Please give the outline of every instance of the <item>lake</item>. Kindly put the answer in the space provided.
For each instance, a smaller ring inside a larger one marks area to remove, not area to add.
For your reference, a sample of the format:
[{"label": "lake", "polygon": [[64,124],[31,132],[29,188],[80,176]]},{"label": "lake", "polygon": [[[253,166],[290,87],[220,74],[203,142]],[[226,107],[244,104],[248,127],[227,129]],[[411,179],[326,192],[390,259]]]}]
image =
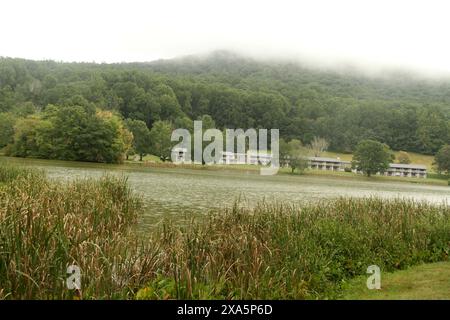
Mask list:
[{"label": "lake", "polygon": [[105,174],[124,175],[128,177],[129,186],[143,197],[145,204],[145,209],[140,222],[140,227],[152,226],[163,217],[167,217],[181,220],[188,219],[194,215],[201,215],[213,208],[226,207],[232,206],[235,201],[239,199],[243,205],[251,206],[260,200],[298,203],[347,196],[355,197],[376,196],[387,198],[401,197],[436,203],[450,202],[450,188],[445,186],[438,186],[392,181],[369,181],[365,179],[352,179],[336,177],[282,174],[274,176],[259,176],[258,171],[234,170],[211,170],[171,168],[155,168],[138,165],[111,165],[47,160],[25,159],[1,157],[3,161],[44,169],[49,177],[55,179],[70,179],[86,177],[100,177]]}]

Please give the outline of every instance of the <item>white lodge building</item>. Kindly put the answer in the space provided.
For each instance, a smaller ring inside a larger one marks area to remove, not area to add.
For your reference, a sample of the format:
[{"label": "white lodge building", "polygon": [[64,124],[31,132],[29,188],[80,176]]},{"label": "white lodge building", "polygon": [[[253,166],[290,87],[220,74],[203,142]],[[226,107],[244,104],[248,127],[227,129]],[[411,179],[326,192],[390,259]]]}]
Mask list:
[{"label": "white lodge building", "polygon": [[[415,164],[402,164],[390,163],[388,169],[382,175],[389,176],[409,177],[426,178],[427,176],[427,167],[423,165]],[[324,170],[339,171],[344,171],[346,167],[349,168],[351,167],[351,162],[347,161],[343,161],[338,158],[311,157],[310,157],[308,157],[308,169]],[[355,169],[351,170],[355,173],[362,173]]]},{"label": "white lodge building", "polygon": [[311,169],[321,170],[340,171],[344,171],[346,167],[350,167],[351,163],[348,161],[343,161],[338,158],[313,157],[309,157],[307,158],[308,162],[308,168]]},{"label": "white lodge building", "polygon": [[383,175],[390,176],[413,177],[422,178],[426,178],[427,176],[427,167],[423,165],[413,164],[390,164],[389,168],[388,169]]},{"label": "white lodge building", "polygon": [[[222,153],[222,158],[219,162],[219,164],[250,164],[257,165],[259,164],[266,165],[270,163],[272,159],[272,154],[268,152],[263,152],[249,151],[246,153],[240,153],[226,152],[226,151]],[[388,176],[427,178],[427,166],[416,164],[397,164],[391,163],[386,171],[383,175]],[[315,157],[307,157],[308,167],[310,169],[317,170],[340,171],[345,171],[346,168],[351,168],[351,161],[344,161],[339,158]],[[172,150],[172,154],[178,163],[192,163],[187,158],[187,149],[183,148],[176,148]],[[362,173],[353,168],[352,172],[357,173]]]},{"label": "white lodge building", "polygon": [[[217,164],[250,164],[257,165],[259,164],[266,165],[270,163],[272,159],[272,154],[267,152],[248,151],[247,153],[236,153],[224,151],[221,158]],[[173,148],[171,152],[172,159],[176,159],[176,163],[185,163],[187,164],[191,163],[187,154],[188,149],[184,148]]]}]

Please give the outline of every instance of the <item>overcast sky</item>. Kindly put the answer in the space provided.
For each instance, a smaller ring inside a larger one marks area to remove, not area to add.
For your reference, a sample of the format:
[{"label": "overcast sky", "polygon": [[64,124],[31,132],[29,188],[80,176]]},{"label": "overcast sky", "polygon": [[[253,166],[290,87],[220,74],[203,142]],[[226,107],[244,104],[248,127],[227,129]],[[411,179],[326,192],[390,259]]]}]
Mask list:
[{"label": "overcast sky", "polygon": [[43,0],[37,1],[15,0],[0,0],[0,56],[71,61],[119,62],[126,61],[145,61],[206,52],[218,49],[230,49],[253,55],[273,57],[292,57],[327,65],[347,63],[373,67],[405,67],[420,71],[450,73],[450,1],[379,0],[373,1],[356,0],[264,1],[226,0],[176,0],[147,1]]}]

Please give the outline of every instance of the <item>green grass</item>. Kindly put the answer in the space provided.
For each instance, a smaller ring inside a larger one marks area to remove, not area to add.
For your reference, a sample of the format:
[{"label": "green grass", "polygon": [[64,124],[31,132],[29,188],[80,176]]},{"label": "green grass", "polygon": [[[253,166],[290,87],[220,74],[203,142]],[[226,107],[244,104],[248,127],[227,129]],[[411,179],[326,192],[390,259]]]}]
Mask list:
[{"label": "green grass", "polygon": [[342,294],[342,299],[361,300],[369,300],[382,299],[386,300],[427,299],[443,299],[450,300],[450,261],[437,263],[426,264],[391,273],[381,273],[381,290],[371,290],[367,289],[366,284],[367,277],[359,277],[352,280],[348,284]]}]

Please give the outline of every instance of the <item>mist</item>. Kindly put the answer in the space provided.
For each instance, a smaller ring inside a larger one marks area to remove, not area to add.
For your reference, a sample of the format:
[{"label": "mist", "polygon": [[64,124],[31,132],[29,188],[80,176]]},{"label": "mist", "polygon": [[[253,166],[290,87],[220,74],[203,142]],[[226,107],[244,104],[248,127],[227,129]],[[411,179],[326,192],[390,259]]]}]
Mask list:
[{"label": "mist", "polygon": [[195,54],[203,54],[219,49],[229,50],[258,59],[298,61],[305,65],[321,68],[331,68],[339,70],[355,69],[363,71],[367,74],[382,74],[387,70],[402,70],[429,76],[450,76],[450,44],[447,40],[450,21],[447,16],[450,8],[450,4],[445,1],[361,1],[353,0],[331,1],[326,0],[310,1],[209,1],[205,0],[183,1],[174,0],[153,2],[136,0],[120,1],[63,1],[46,0],[38,2],[24,0],[2,1],[2,18],[0,22],[0,56],[16,57],[40,60],[48,59],[60,61],[95,62],[143,62]]}]

